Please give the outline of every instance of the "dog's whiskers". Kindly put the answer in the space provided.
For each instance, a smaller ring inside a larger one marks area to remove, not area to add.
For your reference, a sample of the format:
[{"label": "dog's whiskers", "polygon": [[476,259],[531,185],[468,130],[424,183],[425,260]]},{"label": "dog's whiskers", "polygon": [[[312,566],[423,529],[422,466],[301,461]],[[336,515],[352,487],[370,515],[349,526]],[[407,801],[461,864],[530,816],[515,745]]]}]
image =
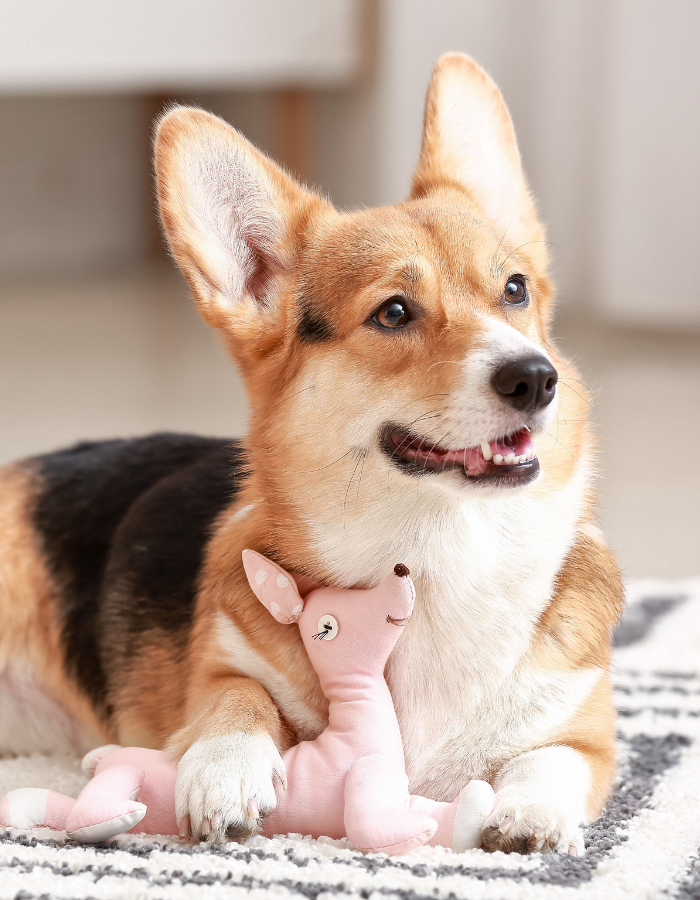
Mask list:
[{"label": "dog's whiskers", "polygon": [[541,243],[555,247],[558,246],[551,241],[540,239],[542,240],[535,240],[522,243],[508,254],[500,264],[498,270],[500,275],[502,275],[505,265],[508,259],[524,247],[532,244]]},{"label": "dog's whiskers", "polygon": [[441,360],[431,364],[427,371],[428,373],[435,366],[442,364],[448,364],[463,365],[465,361],[449,360]]},{"label": "dog's whiskers", "polygon": [[360,448],[357,452],[357,459],[350,480],[349,480],[345,494],[343,506],[343,528],[345,532],[347,531],[346,526],[346,509],[349,492],[358,467],[366,452],[364,448]]}]

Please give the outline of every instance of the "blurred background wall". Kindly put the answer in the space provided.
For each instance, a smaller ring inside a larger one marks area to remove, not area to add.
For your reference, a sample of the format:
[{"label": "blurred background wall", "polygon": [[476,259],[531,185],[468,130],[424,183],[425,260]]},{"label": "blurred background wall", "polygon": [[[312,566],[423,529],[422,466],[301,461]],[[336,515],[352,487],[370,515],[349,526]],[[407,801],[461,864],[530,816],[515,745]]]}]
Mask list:
[{"label": "blurred background wall", "polygon": [[600,519],[628,575],[698,575],[700,473],[685,457],[700,440],[700,285],[691,256],[699,235],[700,180],[696,159],[700,126],[699,7],[695,0],[258,0],[255,4],[233,0],[125,0],[114,7],[83,0],[0,0],[0,462],[82,438],[137,434],[163,427],[237,435],[245,431],[246,411],[243,388],[212,335],[199,320],[162,250],[151,197],[149,146],[151,120],[169,99],[197,103],[221,115],[343,208],[399,202],[405,197],[419,148],[423,98],[432,65],[442,52],[457,49],[472,54],[499,83],[513,115],[526,168],[549,232],[561,306],[555,329],[564,350],[576,358],[595,399],[593,413],[600,435]]}]

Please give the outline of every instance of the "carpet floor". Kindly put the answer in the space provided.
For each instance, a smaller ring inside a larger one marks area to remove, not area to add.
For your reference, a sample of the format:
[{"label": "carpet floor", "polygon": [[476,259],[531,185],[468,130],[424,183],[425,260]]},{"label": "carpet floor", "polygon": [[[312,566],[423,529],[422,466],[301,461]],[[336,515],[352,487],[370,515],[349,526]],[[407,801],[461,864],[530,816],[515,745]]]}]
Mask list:
[{"label": "carpet floor", "polygon": [[[345,841],[313,840],[295,836],[274,839],[256,838],[219,847],[193,846],[177,839],[127,835],[103,845],[81,847],[59,832],[0,829],[0,900],[48,900],[52,898],[163,900],[250,898],[254,900],[381,900],[481,900],[603,900],[661,898],[700,898],[700,580],[679,582],[638,582],[629,586],[629,607],[617,635],[613,668],[618,710],[619,771],[613,796],[599,820],[587,829],[585,857],[489,854],[476,850],[459,855],[440,848],[422,848],[399,858],[359,854]],[[10,789],[27,786],[48,787],[76,796],[85,783],[76,758],[33,756],[0,761],[0,796]]]}]

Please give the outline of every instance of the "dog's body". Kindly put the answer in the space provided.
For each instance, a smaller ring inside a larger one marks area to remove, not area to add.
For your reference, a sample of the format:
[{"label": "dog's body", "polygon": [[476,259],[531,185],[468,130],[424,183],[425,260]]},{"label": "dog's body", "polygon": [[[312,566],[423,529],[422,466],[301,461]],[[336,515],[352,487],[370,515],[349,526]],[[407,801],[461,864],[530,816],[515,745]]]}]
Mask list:
[{"label": "dog's body", "polygon": [[391,658],[387,674],[402,730],[411,790],[439,799],[452,798],[470,777],[487,778],[497,790],[497,806],[483,833],[486,848],[583,850],[578,824],[597,815],[607,795],[614,766],[614,723],[608,674],[610,636],[623,602],[617,569],[592,521],[591,444],[580,387],[569,367],[546,342],[550,294],[542,233],[524,182],[510,119],[494,84],[466,57],[448,56],[437,67],[429,91],[422,151],[410,201],[399,207],[343,215],[299,187],[222,122],[198,111],[174,110],[161,123],[156,151],[163,225],[205,318],[222,330],[247,382],[252,412],[250,435],[241,446],[181,435],[84,446],[11,466],[0,477],[0,750],[16,752],[59,745],[88,746],[109,740],[170,749],[179,757],[178,807],[196,835],[247,834],[256,827],[249,799],[264,812],[274,807],[281,748],[322,731],[326,704],[296,632],[271,621],[247,587],[240,551],[250,546],[320,583],[369,586],[387,574],[383,561],[403,559],[413,574],[418,596],[412,622]]}]

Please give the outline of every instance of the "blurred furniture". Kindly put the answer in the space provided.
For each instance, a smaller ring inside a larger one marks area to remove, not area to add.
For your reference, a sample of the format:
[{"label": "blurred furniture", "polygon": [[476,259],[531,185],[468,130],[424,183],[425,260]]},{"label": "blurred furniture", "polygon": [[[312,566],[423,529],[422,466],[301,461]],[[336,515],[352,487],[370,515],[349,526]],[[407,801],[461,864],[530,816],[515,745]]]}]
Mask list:
[{"label": "blurred furniture", "polygon": [[0,33],[0,92],[164,92],[208,88],[224,89],[297,87],[312,88],[345,86],[357,75],[361,60],[361,21],[359,0],[178,0],[121,0],[117,3],[88,0],[3,0]]},{"label": "blurred furniture", "polygon": [[363,63],[364,1],[360,0],[121,0],[117,3],[88,0],[3,0],[0,33],[0,94],[55,94],[136,93],[152,97],[151,112],[155,115],[166,100],[192,91],[266,89],[280,92],[281,158],[296,173],[305,176],[308,117],[304,96],[305,91],[345,87],[357,79]]}]

